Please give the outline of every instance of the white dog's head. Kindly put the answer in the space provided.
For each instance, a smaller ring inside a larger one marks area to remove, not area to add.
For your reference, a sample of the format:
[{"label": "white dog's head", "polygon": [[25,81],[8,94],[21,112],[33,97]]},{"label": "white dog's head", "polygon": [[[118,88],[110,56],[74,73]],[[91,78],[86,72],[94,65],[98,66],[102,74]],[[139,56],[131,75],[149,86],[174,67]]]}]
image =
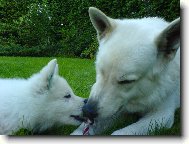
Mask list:
[{"label": "white dog's head", "polygon": [[[144,97],[148,97],[153,91],[156,86],[158,77],[167,66],[174,58],[179,45],[180,27],[180,18],[170,23],[170,24],[159,18],[128,19],[113,19],[107,16],[98,9],[91,7],[89,11],[90,18],[94,27],[96,30],[99,43],[99,50],[96,59],[96,82],[93,86],[87,104],[83,108],[84,115],[92,119],[95,118],[98,120],[110,117],[123,110],[134,112],[141,112],[145,111],[143,105],[146,105],[139,99],[148,100]],[[139,100],[142,103],[138,103]]]},{"label": "white dog's head", "polygon": [[[49,61],[48,65],[43,68],[40,72],[40,73],[36,74],[30,78],[31,80],[31,85],[33,89],[32,91],[35,91],[34,96],[35,96],[40,108],[39,112],[41,119],[45,119],[47,124],[48,123],[50,124],[49,125],[57,123],[61,124],[65,124],[78,125],[81,123],[80,118],[82,111],[81,109],[84,104],[85,100],[82,98],[75,95],[69,85],[65,79],[59,76],[58,71],[58,66],[57,61],[56,59]],[[39,122],[40,124],[40,119]]]}]

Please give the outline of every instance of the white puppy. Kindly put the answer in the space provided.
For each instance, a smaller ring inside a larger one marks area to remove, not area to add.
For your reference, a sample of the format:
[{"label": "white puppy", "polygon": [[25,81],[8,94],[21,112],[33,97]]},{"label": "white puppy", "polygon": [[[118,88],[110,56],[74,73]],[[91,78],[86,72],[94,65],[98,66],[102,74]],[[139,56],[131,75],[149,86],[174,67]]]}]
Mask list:
[{"label": "white puppy", "polygon": [[[139,113],[143,116],[137,122],[116,131],[111,134],[114,135],[148,135],[149,130],[153,130],[156,128],[165,127],[169,128],[173,125],[175,109],[180,106],[180,52],[179,48],[180,40],[180,19],[176,19],[174,22],[169,23],[159,18],[126,19],[112,19],[96,8],[90,7],[89,12],[90,18],[95,29],[96,29],[99,43],[99,50],[96,59],[96,82],[93,86],[87,103],[83,108],[84,116],[94,121],[94,125],[92,127],[96,135],[105,130],[102,128],[110,124],[109,120],[114,119],[125,112],[132,113]],[[83,125],[71,134],[74,135],[82,134]]]},{"label": "white puppy", "polygon": [[56,124],[65,124],[78,125],[80,124],[79,120],[79,116],[77,116],[81,114],[81,108],[84,103],[83,99],[75,95],[70,87],[64,78],[60,77],[58,74],[58,69],[57,60],[55,59],[48,63],[48,65],[43,68],[39,73],[35,74],[28,79],[0,79],[0,134],[10,134],[18,130],[23,127],[32,130],[36,132],[40,132]]}]

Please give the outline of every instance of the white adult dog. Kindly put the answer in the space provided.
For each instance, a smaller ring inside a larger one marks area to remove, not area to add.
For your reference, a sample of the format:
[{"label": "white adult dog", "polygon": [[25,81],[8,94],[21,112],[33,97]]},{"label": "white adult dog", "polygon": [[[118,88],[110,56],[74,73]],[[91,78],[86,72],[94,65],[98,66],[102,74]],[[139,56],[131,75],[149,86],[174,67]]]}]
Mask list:
[{"label": "white adult dog", "polygon": [[84,99],[79,97],[75,95],[70,87],[64,78],[60,77],[58,74],[58,69],[57,60],[55,59],[48,63],[48,65],[43,68],[39,73],[35,74],[28,79],[0,79],[0,134],[11,134],[16,131],[20,128],[26,128],[34,131],[35,132],[40,132],[47,129],[55,124],[65,124],[78,125],[80,124],[79,117],[81,113],[81,108],[84,104]]},{"label": "white adult dog", "polygon": [[[96,59],[96,82],[93,86],[87,103],[83,108],[84,116],[95,122],[91,128],[95,134],[99,134],[106,125],[110,124],[108,121],[125,112],[132,113],[140,113],[143,117],[136,122],[112,133],[112,135],[147,135],[150,130],[154,130],[155,128],[164,127],[170,128],[174,122],[174,115],[175,111],[180,105],[180,51],[179,47],[180,43],[180,19],[177,19],[170,23],[167,22],[159,18],[125,19],[112,19],[96,8],[90,7],[89,12],[90,18],[94,27],[96,30],[99,43],[99,50]],[[74,135],[82,135],[83,124],[71,134]]]}]

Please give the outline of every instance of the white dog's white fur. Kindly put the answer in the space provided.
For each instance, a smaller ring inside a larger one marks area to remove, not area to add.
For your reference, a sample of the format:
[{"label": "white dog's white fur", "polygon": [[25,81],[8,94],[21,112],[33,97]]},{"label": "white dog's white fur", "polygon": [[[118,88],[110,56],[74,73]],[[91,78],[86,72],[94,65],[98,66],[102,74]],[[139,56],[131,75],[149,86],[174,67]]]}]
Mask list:
[{"label": "white dog's white fur", "polygon": [[[113,19],[107,16],[98,9],[91,7],[89,10],[90,19],[97,32],[99,44],[99,51],[96,58],[96,82],[93,86],[91,92],[88,102],[89,106],[91,104],[95,105],[98,115],[95,119],[95,122],[93,128],[96,134],[100,133],[100,128],[109,123],[107,121],[113,117],[118,113],[125,112],[133,113],[134,112],[140,113],[144,116],[136,122],[126,127],[113,132],[112,135],[147,135],[149,131],[154,129],[156,127],[165,127],[169,128],[173,125],[175,109],[180,106],[180,51],[179,47],[180,41],[180,19],[176,19],[174,22],[169,23],[159,18],[125,19]],[[78,129],[73,132],[72,135],[80,135],[83,128],[83,124]]]},{"label": "white dog's white fur", "polygon": [[0,134],[10,134],[16,131],[20,128],[27,128],[34,131],[40,132],[56,124],[68,124],[77,125],[81,123],[69,115],[81,115],[81,108],[84,103],[82,98],[75,96],[72,90],[64,78],[60,77],[58,74],[58,69],[57,60],[55,59],[48,63],[48,65],[43,68],[39,73],[35,74],[28,79],[0,79]]}]

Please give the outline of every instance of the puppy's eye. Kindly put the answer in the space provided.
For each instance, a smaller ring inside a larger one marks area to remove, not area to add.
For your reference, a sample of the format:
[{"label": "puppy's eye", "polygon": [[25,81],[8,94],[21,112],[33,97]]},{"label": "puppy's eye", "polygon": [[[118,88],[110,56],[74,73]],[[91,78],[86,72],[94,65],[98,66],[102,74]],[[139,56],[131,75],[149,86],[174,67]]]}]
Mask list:
[{"label": "puppy's eye", "polygon": [[71,95],[70,94],[66,94],[68,95],[64,96],[64,98],[71,98]]},{"label": "puppy's eye", "polygon": [[130,84],[136,81],[137,80],[121,80],[123,81],[118,81],[118,84]]}]

